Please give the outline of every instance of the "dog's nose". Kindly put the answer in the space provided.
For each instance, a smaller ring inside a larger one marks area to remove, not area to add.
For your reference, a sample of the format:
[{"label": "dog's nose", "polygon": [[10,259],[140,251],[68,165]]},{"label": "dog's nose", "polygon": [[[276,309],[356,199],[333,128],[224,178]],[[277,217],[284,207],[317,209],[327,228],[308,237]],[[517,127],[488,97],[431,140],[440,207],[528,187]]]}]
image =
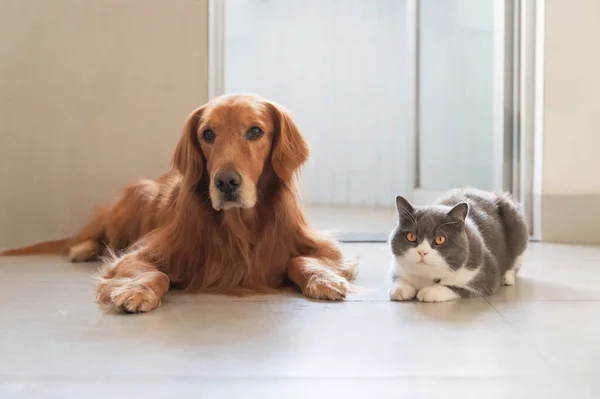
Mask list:
[{"label": "dog's nose", "polygon": [[218,172],[215,176],[215,185],[220,192],[228,194],[232,193],[240,186],[242,179],[240,174],[234,170],[226,169]]}]

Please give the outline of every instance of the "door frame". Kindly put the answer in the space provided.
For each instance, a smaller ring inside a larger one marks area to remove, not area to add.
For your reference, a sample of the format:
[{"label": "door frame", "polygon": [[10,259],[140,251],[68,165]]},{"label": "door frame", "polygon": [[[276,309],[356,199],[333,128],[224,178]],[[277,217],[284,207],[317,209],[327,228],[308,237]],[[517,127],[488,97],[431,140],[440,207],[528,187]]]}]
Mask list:
[{"label": "door frame", "polygon": [[225,65],[226,48],[225,43],[226,21],[226,0],[209,0],[208,3],[208,99],[211,100],[225,93]]},{"label": "door frame", "polygon": [[524,153],[524,160],[529,166],[526,188],[530,200],[529,205],[529,223],[533,241],[542,241],[542,184],[543,152],[544,104],[544,82],[545,76],[544,72],[545,54],[545,0],[521,0],[526,13],[523,19],[524,23],[527,27],[529,46],[526,52],[532,58],[526,67],[527,75],[525,82],[525,89],[531,98],[530,106],[523,118],[529,121],[525,134],[530,144],[531,151]]}]

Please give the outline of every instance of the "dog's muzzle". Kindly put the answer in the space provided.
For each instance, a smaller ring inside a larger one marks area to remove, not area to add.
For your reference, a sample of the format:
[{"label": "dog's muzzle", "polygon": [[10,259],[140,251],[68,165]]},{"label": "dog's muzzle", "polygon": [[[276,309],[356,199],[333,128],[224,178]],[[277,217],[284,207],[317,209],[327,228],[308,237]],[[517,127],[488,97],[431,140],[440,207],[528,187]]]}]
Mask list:
[{"label": "dog's muzzle", "polygon": [[221,204],[221,208],[226,209],[239,203],[239,188],[242,183],[242,177],[238,172],[232,169],[225,169],[216,173],[214,180],[215,187],[216,187],[220,194]]}]

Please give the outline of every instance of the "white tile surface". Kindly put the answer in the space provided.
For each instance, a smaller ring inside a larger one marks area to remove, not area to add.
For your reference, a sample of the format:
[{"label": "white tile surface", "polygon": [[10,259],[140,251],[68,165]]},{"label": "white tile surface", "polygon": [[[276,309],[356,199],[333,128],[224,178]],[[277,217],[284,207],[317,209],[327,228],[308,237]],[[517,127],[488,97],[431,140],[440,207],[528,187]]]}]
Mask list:
[{"label": "white tile surface", "polygon": [[589,390],[573,381],[555,380],[546,378],[518,377],[472,377],[450,378],[436,377],[430,378],[416,377],[396,378],[373,379],[369,378],[353,379],[344,378],[336,379],[303,379],[299,378],[281,379],[183,379],[140,379],[53,381],[40,382],[25,389],[24,393],[31,397],[59,399],[73,397],[90,399],[121,398],[180,398],[184,399],[211,398],[227,398],[298,399],[331,397],[338,398],[388,398],[433,399],[457,397],[463,399],[521,399],[542,398],[546,399],[583,398],[593,398]]},{"label": "white tile surface", "polygon": [[95,265],[73,265],[57,257],[0,258],[0,398],[113,398],[126,397],[163,398],[316,397],[320,396],[430,398],[444,397],[529,398],[599,397],[600,384],[597,380],[600,364],[600,248],[531,244],[517,286],[504,288],[494,297],[438,304],[394,303],[387,301],[389,255],[385,244],[350,244],[343,246],[349,256],[361,257],[361,271],[357,281],[358,291],[342,303],[308,301],[292,288],[279,295],[244,298],[208,295],[168,294],[161,308],[146,315],[125,315],[93,303]]}]

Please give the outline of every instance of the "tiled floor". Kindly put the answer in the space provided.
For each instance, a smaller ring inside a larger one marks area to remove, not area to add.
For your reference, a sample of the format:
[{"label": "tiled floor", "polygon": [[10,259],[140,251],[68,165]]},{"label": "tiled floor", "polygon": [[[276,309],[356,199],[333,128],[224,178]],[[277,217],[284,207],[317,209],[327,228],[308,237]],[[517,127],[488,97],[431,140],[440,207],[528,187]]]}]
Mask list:
[{"label": "tiled floor", "polygon": [[159,310],[139,315],[125,315],[93,303],[93,265],[73,265],[60,258],[0,258],[0,399],[9,398],[269,398],[533,398],[600,398],[600,248],[539,244],[530,245],[517,287],[504,288],[494,297],[438,304],[393,303],[386,300],[388,253],[384,244],[346,244],[347,253],[361,257],[361,273],[358,282],[364,289],[343,303],[311,302],[291,291],[280,295],[242,299],[218,296],[169,294]]}]

